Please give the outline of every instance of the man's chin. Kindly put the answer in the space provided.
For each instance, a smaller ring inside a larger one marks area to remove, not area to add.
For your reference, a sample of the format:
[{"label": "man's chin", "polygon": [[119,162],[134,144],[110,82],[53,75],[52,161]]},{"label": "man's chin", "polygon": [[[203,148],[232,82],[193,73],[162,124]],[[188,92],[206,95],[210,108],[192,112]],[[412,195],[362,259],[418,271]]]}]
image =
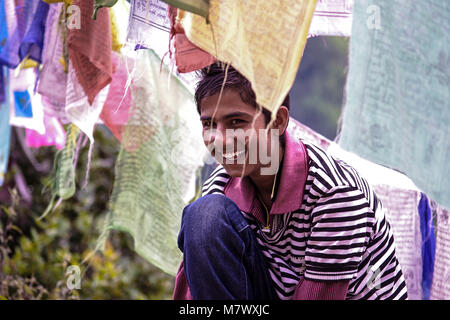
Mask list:
[{"label": "man's chin", "polygon": [[241,177],[242,173],[244,169],[244,165],[240,164],[224,164],[226,163],[222,164],[222,165],[228,174],[232,177]]},{"label": "man's chin", "polygon": [[222,165],[226,171],[230,176],[235,178],[238,177],[244,177],[248,175],[249,168],[248,164],[247,166],[244,166],[244,164],[222,164]]}]

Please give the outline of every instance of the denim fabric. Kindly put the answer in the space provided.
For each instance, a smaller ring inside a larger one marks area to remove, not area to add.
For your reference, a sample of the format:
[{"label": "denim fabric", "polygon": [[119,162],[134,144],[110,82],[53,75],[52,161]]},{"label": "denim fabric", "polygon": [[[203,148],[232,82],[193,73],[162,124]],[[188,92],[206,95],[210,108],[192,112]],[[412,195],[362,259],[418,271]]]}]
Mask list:
[{"label": "denim fabric", "polygon": [[219,194],[214,194],[201,197],[183,210],[181,228],[178,238],[178,246],[184,254],[183,261],[187,280],[193,299],[225,299],[252,300],[259,299],[264,300],[277,298],[267,266],[260,248],[253,232],[237,206],[231,199]]}]

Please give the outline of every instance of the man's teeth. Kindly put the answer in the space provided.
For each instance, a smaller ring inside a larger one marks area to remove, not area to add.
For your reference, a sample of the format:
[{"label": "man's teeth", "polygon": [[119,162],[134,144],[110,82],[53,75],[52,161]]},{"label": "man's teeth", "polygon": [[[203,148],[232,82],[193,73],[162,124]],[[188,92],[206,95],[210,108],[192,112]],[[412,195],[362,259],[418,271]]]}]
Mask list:
[{"label": "man's teeth", "polygon": [[223,154],[224,157],[228,159],[232,159],[238,156],[239,156],[244,153],[245,150],[240,150],[242,151],[238,151],[233,153]]}]

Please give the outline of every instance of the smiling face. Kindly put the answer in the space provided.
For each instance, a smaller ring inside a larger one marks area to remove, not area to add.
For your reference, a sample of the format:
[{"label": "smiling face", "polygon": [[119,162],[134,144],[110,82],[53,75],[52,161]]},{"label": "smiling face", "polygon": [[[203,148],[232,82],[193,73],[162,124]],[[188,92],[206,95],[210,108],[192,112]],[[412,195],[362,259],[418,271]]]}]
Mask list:
[{"label": "smiling face", "polygon": [[266,128],[266,122],[264,114],[253,106],[243,102],[239,93],[236,89],[229,88],[225,88],[218,106],[219,93],[203,98],[201,102],[200,114],[200,118],[203,128],[203,137],[205,145],[211,153],[232,177],[242,177],[259,175],[261,168],[268,165],[260,158],[261,148],[267,148],[264,151],[269,158],[271,155],[271,148],[272,144],[271,139],[267,139],[269,133],[263,130]]}]

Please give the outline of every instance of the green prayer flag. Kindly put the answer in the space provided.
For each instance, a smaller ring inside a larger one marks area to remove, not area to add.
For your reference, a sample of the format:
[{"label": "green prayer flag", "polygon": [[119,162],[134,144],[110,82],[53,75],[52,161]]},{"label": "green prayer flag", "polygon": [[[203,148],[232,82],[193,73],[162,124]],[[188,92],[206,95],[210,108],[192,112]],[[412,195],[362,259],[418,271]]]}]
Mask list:
[{"label": "green prayer flag", "polygon": [[350,46],[349,71],[346,87],[346,102],[342,117],[342,127],[339,143],[343,148],[376,163],[399,170],[412,179],[417,186],[431,198],[448,209],[450,205],[450,58],[449,42],[450,1],[437,0],[359,0],[354,3],[352,34]]},{"label": "green prayer flag", "polygon": [[116,164],[115,179],[109,206],[110,212],[105,228],[129,232],[134,239],[135,251],[148,261],[167,273],[175,276],[182,257],[181,253],[177,246],[177,238],[180,226],[182,210],[195,195],[195,178],[197,170],[203,163],[202,159],[207,150],[203,144],[201,126],[192,93],[176,78],[170,74],[168,69],[152,50],[140,50],[135,66],[138,75],[134,78],[131,88],[133,99],[130,111],[130,118],[124,130],[121,148]]},{"label": "green prayer flag", "polygon": [[74,195],[76,190],[75,177],[75,168],[76,164],[75,161],[77,140],[80,133],[79,128],[72,124],[68,128],[66,138],[66,142],[64,148],[56,153],[54,161],[54,165],[51,177],[50,191],[52,195],[51,200],[46,209],[39,219],[43,219],[53,208],[56,197],[59,197],[63,200],[69,199]]}]

